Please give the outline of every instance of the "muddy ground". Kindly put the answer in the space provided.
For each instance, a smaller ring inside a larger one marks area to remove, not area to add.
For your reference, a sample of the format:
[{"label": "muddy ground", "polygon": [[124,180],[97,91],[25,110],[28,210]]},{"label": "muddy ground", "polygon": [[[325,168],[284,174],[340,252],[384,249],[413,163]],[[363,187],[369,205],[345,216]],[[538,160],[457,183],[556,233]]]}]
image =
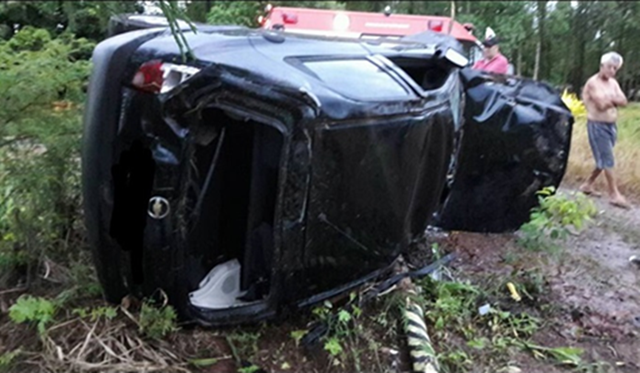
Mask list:
[{"label": "muddy ground", "polygon": [[[556,254],[523,252],[509,235],[485,235],[461,233],[452,235],[451,248],[460,254],[455,267],[481,283],[485,277],[516,270],[527,271],[538,271],[543,275],[548,293],[543,298],[554,308],[542,329],[534,335],[534,340],[545,346],[573,346],[585,349],[584,360],[593,363],[591,371],[628,372],[640,372],[640,340],[638,336],[640,316],[640,269],[627,261],[631,255],[640,255],[640,209],[636,203],[630,211],[610,206],[605,198],[593,198],[599,212],[591,225],[577,236],[571,237],[564,245],[563,250]],[[545,372],[568,371],[549,364],[534,363],[525,353],[514,357],[516,364],[525,372]],[[474,372],[492,371],[490,367],[477,367]]]},{"label": "muddy ground", "polygon": [[[436,352],[447,353],[447,360],[455,362],[456,351],[465,351],[465,357],[459,359],[459,364],[444,363],[442,372],[607,372],[640,373],[640,269],[628,262],[629,256],[640,253],[640,209],[636,203],[631,211],[608,206],[606,199],[594,199],[600,212],[588,228],[563,244],[564,248],[556,253],[527,251],[517,244],[515,234],[476,234],[460,232],[438,233],[421,245],[424,255],[409,258],[409,263],[432,260],[430,244],[437,241],[440,253],[455,252],[458,258],[449,266],[453,278],[491,291],[485,302],[502,309],[529,314],[542,321],[539,327],[527,340],[531,343],[547,347],[576,347],[583,350],[580,365],[563,365],[560,359],[553,359],[523,348],[473,350],[457,329],[432,334]],[[160,365],[159,371],[245,372],[399,372],[406,368],[406,357],[397,309],[398,293],[391,293],[363,306],[357,322],[338,339],[345,351],[333,359],[320,342],[305,348],[298,338],[321,317],[311,312],[296,313],[281,321],[249,327],[209,330],[185,327],[161,341],[147,342],[146,349],[165,352],[165,369]],[[33,327],[12,324],[8,319],[7,308],[18,294],[0,292],[0,354],[20,348],[25,351],[20,364],[14,364],[9,372],[88,370],[90,365],[74,365],[73,361],[60,362],[58,347],[71,354],[73,346],[84,345],[91,324],[78,321],[51,333],[51,339],[47,344],[38,338]],[[120,316],[102,327],[116,340],[135,339],[136,326],[128,317]],[[531,280],[538,289],[534,296],[517,303],[510,297],[504,279],[523,283]],[[124,362],[119,369],[99,369],[94,366],[93,371],[127,371]],[[467,316],[477,319],[475,308]],[[142,360],[154,357],[141,354]],[[203,366],[197,368],[193,358]],[[89,304],[101,303],[94,299]]]}]

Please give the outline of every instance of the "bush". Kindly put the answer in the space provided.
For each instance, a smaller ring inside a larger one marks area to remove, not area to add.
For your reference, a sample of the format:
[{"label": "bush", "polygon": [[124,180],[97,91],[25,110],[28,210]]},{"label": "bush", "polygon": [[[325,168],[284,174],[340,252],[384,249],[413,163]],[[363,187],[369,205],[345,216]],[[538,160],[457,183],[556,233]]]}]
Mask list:
[{"label": "bush", "polygon": [[539,196],[539,206],[532,209],[529,221],[521,226],[520,230],[523,235],[520,241],[527,249],[554,251],[558,249],[555,242],[565,239],[571,233],[571,229],[578,231],[582,230],[585,224],[591,220],[597,211],[593,202],[582,193],[572,193],[572,198],[562,193],[557,193],[553,187],[547,187],[538,192]]},{"label": "bush", "polygon": [[47,31],[26,27],[0,48],[0,100],[4,103],[0,108],[0,193],[3,197],[0,203],[0,264],[3,268],[0,278],[0,286],[4,285],[10,272],[5,268],[22,264],[33,264],[45,255],[66,251],[72,232],[78,228],[80,189],[79,180],[80,168],[79,147],[81,136],[81,103],[84,99],[83,87],[88,77],[90,69],[90,61],[73,59],[73,55],[81,45],[84,50],[89,47],[82,40],[75,44],[65,40],[51,39]]},{"label": "bush", "polygon": [[51,41],[51,36],[47,30],[35,28],[30,26],[26,26],[13,36],[8,42],[8,46],[14,51],[36,51],[40,50]]}]

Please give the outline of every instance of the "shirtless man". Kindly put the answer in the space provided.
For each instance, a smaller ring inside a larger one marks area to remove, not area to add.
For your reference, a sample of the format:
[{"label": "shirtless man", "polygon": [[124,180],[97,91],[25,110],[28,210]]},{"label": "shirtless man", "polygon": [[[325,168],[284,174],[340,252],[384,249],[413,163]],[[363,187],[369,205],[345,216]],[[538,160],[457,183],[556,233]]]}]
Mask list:
[{"label": "shirtless man", "polygon": [[617,131],[616,122],[618,118],[618,107],[626,106],[628,102],[618,83],[615,78],[616,73],[622,65],[623,59],[618,53],[610,52],[602,55],[599,73],[588,79],[584,87],[582,96],[587,112],[587,121],[589,142],[592,150],[596,166],[590,176],[579,189],[586,194],[600,195],[593,188],[593,184],[597,178],[603,171],[607,182],[610,201],[612,205],[624,208],[630,208],[629,204],[621,194],[618,189],[613,171],[614,161],[613,148],[617,138]]}]

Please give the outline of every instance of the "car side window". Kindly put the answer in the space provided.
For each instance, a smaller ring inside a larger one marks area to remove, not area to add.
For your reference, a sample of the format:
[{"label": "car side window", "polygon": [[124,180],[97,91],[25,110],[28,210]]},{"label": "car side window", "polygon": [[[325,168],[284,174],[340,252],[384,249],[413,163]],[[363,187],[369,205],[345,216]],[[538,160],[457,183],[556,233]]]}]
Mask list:
[{"label": "car side window", "polygon": [[307,61],[302,64],[311,71],[322,81],[336,91],[350,98],[361,100],[392,99],[395,98],[405,98],[412,95],[410,91],[386,72],[367,59],[355,59],[345,60],[340,60]]}]

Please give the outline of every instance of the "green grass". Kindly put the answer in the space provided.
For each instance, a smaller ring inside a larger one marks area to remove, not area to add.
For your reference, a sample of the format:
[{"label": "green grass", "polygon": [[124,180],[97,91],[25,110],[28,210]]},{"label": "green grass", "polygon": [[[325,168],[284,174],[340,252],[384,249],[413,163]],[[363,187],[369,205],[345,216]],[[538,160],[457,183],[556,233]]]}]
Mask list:
[{"label": "green grass", "polygon": [[[637,165],[640,159],[640,103],[632,103],[627,107],[622,109],[619,114],[618,129],[618,141],[614,149],[616,160],[615,172],[618,179],[618,184],[622,193],[634,200],[640,200],[640,169]],[[570,186],[577,187],[585,180],[594,168],[594,162],[589,145],[586,127],[586,117],[577,118],[574,127],[569,162],[564,182]],[[595,186],[600,190],[606,193],[606,184],[602,175]]]}]

